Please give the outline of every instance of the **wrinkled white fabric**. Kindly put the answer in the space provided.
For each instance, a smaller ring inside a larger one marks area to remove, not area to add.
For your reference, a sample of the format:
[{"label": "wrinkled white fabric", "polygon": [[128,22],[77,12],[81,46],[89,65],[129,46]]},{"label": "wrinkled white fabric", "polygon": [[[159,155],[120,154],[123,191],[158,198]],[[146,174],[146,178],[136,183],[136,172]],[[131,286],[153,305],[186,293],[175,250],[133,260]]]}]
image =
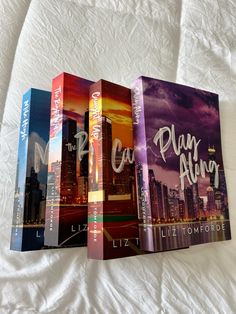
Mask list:
[{"label": "wrinkled white fabric", "polygon": [[[182,313],[236,313],[236,199],[235,194],[236,176],[236,4],[234,0],[203,1],[193,0],[118,0],[0,0],[0,120],[2,121],[0,141],[0,313]],[[139,74],[177,82],[212,91],[220,94],[220,105],[222,140],[232,226],[232,241],[202,245],[185,250],[105,261],[94,261],[86,259],[86,248],[79,248],[20,253],[9,251],[11,223],[22,93],[32,86],[49,90],[51,86],[51,78],[63,71],[69,72],[95,81],[101,78],[128,86]]]}]

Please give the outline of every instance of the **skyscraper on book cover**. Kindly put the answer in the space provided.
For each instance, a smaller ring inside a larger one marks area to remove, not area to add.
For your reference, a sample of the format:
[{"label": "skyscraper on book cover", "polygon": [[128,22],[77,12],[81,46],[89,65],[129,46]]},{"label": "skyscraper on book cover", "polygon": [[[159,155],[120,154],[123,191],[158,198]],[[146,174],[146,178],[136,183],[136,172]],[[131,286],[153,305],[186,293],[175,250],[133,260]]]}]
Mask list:
[{"label": "skyscraper on book cover", "polygon": [[13,217],[10,249],[19,251],[40,250],[44,245],[44,229],[46,201],[48,163],[48,147],[50,120],[50,103],[51,93],[49,92],[32,88],[23,95],[21,119],[17,162],[16,183],[14,201]]},{"label": "skyscraper on book cover", "polygon": [[227,193],[222,154],[219,110],[218,95],[213,93],[177,84],[141,76],[134,82],[132,91],[134,139],[136,168],[138,187],[138,208],[139,216],[142,222],[139,228],[141,248],[150,251],[159,251],[186,247],[190,245],[231,239]]},{"label": "skyscraper on book cover", "polygon": [[89,200],[88,223],[88,257],[96,259],[107,259],[135,255],[141,253],[139,248],[138,229],[138,222],[136,202],[133,151],[132,118],[131,99],[130,89],[102,80],[92,85],[90,89],[89,124],[89,139],[90,143],[89,158]]},{"label": "skyscraper on book cover", "polygon": [[48,187],[46,213],[45,238],[45,245],[50,246],[82,246],[87,244],[87,228],[88,176],[88,118],[89,88],[92,82],[70,74],[63,73],[53,79],[52,86],[51,117],[50,129],[49,160]]}]

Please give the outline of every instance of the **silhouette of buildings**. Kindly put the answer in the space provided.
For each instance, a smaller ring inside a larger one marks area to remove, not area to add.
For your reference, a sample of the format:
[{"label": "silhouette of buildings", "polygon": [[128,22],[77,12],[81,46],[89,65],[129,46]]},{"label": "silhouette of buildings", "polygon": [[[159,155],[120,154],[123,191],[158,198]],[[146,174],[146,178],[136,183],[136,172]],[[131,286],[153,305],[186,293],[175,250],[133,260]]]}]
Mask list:
[{"label": "silhouette of buildings", "polygon": [[45,207],[45,197],[43,197],[42,190],[39,188],[40,184],[38,180],[38,176],[33,167],[32,166],[30,174],[30,177],[26,177],[25,193],[24,216],[24,223],[40,223],[45,217],[45,213],[44,215]]},{"label": "silhouette of buildings", "polygon": [[[48,197],[49,199],[54,197],[56,199],[59,197],[60,202],[63,204],[87,204],[88,198],[88,156],[86,153],[83,157],[81,161],[78,160],[77,155],[77,141],[76,137],[77,131],[77,121],[69,118],[64,118],[63,122],[62,135],[63,135],[62,142],[62,156],[61,161],[56,161],[51,163],[51,172],[48,178],[48,182],[49,188],[51,192],[48,192]],[[85,131],[88,132],[88,110],[84,117],[84,121]],[[83,149],[88,151],[88,142]],[[68,143],[70,145],[68,148]]]},{"label": "silhouette of buildings", "polygon": [[75,136],[77,132],[77,124],[76,120],[67,118],[63,120],[62,137],[63,135],[62,142],[62,155],[61,178],[61,188],[60,192],[61,196],[61,202],[66,204],[70,203],[74,203],[77,191],[76,172],[76,150],[68,150],[67,144],[69,143],[75,147],[76,145],[76,140]]},{"label": "silhouette of buildings", "polygon": [[210,185],[207,189],[207,209],[211,214],[214,211],[216,206],[215,201],[215,194],[213,189]]},{"label": "silhouette of buildings", "polygon": [[[209,174],[209,185],[206,190],[205,195],[207,196],[200,196],[198,183],[194,183],[191,185],[185,187],[182,192],[177,185],[175,188],[171,188],[159,181],[155,177],[154,170],[149,168],[148,172],[149,180],[149,187],[151,207],[153,221],[160,222],[180,221],[183,220],[192,221],[200,219],[205,219],[209,217],[217,217],[222,215],[226,218],[228,218],[228,208],[227,195],[224,171],[219,168],[219,187],[215,188],[215,172]],[[138,194],[139,204],[143,201],[141,196],[143,184],[143,169],[141,164],[136,166],[137,172]],[[209,146],[208,151],[208,160],[216,161],[216,151],[214,147]]]},{"label": "silhouette of buildings", "polygon": [[102,135],[100,139],[99,140],[99,146],[102,147],[102,151],[99,155],[98,166],[99,169],[98,174],[98,185],[103,191],[104,189],[105,197],[105,201],[108,201],[108,196],[113,193],[112,192],[112,178],[113,180],[112,171],[113,173],[111,161],[112,143],[112,121],[106,117],[102,115]]},{"label": "silhouette of buildings", "polygon": [[[210,146],[209,144],[208,151],[208,161],[216,161],[216,151],[214,147],[215,146]],[[211,173],[210,174],[210,186],[214,188],[215,186],[215,170]]]}]

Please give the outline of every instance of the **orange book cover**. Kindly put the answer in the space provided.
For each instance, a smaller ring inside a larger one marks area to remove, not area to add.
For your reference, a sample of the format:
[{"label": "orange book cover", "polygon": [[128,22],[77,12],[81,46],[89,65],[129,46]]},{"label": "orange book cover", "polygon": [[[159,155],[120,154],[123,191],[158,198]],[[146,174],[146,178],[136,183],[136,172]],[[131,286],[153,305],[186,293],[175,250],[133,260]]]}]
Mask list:
[{"label": "orange book cover", "polygon": [[100,80],[92,85],[90,89],[89,116],[89,140],[90,144],[89,155],[89,198],[88,221],[88,257],[96,259],[109,259],[135,255],[142,253],[139,248],[137,207],[135,187],[133,148],[132,117],[131,98],[130,89],[104,80]]},{"label": "orange book cover", "polygon": [[50,246],[82,246],[87,244],[87,215],[88,169],[88,116],[89,88],[92,82],[70,74],[62,73],[52,81],[52,87],[51,116],[50,129],[48,182],[46,212],[45,235],[45,245]]}]

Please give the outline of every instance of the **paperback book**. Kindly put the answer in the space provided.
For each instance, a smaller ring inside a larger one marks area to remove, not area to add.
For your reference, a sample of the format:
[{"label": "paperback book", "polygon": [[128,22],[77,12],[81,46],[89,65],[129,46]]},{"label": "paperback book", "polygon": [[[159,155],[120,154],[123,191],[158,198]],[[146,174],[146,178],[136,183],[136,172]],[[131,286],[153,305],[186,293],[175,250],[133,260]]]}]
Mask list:
[{"label": "paperback book", "polygon": [[141,76],[134,83],[132,87],[133,121],[135,154],[138,201],[138,214],[141,221],[139,228],[141,249],[154,252],[185,247],[192,245],[217,241],[229,240],[231,237],[226,183],[222,155],[218,95],[213,93],[177,84]]},{"label": "paperback book", "polygon": [[88,116],[89,88],[92,82],[82,78],[67,73],[63,73],[53,79],[52,86],[51,116],[50,129],[48,182],[46,212],[45,237],[45,245],[50,246],[84,246],[87,242],[87,213],[88,191]]},{"label": "paperback book", "polygon": [[35,89],[31,89],[23,95],[19,141],[16,178],[12,227],[10,249],[20,251],[38,250],[43,248],[44,244],[44,231],[45,217],[46,197],[47,183],[48,161],[48,145],[50,121],[50,103],[51,93],[46,91]]},{"label": "paperback book", "polygon": [[90,89],[89,116],[89,193],[88,228],[88,257],[95,259],[107,259],[116,258],[134,255],[142,253],[139,248],[137,206],[136,198],[133,147],[132,120],[131,95],[130,89],[104,80],[100,80],[92,85]]}]

